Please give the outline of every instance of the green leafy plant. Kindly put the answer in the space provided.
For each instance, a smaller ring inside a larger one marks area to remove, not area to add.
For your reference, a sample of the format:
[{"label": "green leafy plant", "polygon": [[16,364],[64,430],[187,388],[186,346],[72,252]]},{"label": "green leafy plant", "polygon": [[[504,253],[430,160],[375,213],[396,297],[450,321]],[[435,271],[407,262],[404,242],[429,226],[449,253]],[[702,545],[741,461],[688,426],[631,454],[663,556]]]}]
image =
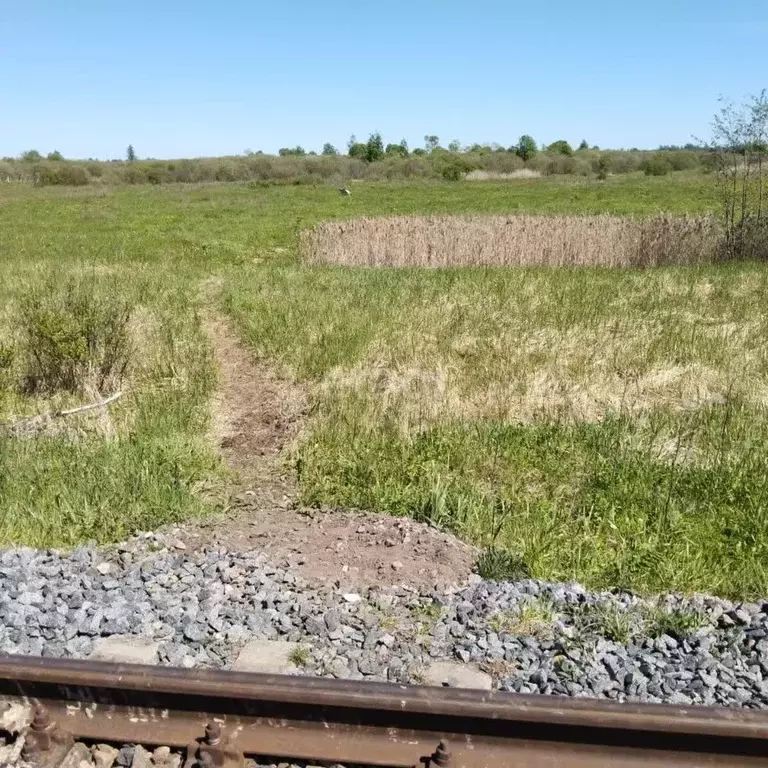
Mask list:
[{"label": "green leafy plant", "polygon": [[529,135],[522,135],[518,141],[515,151],[518,156],[526,162],[536,155],[538,149],[535,140]]},{"label": "green leafy plant", "polygon": [[557,140],[548,146],[547,150],[549,153],[569,156],[573,155],[573,150],[570,144],[565,140]]},{"label": "green leafy plant", "polygon": [[90,385],[100,392],[113,389],[122,381],[128,367],[132,352],[128,328],[131,312],[131,306],[118,296],[111,295],[99,288],[94,279],[72,278],[62,285],[53,281],[32,287],[22,296],[19,307],[19,320],[26,357],[24,376],[25,390],[31,393],[59,391],[80,392]]}]

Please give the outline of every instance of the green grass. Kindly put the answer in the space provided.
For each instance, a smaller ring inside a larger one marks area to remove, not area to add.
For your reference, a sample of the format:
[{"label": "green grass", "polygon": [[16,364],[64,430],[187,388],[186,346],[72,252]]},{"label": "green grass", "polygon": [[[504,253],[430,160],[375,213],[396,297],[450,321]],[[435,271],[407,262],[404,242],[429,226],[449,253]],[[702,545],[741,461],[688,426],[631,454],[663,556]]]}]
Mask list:
[{"label": "green grass", "polygon": [[228,294],[228,307],[255,348],[315,382],[315,415],[297,457],[304,502],[383,510],[435,522],[484,547],[508,550],[518,572],[549,579],[577,579],[592,587],[623,587],[643,592],[707,590],[732,595],[759,595],[768,585],[767,478],[768,326],[762,307],[768,284],[768,271],[757,265],[645,271],[551,270],[546,269],[405,271],[281,268],[246,271]]},{"label": "green grass", "polygon": [[[341,198],[333,186],[261,187],[229,185],[63,190],[0,190],[0,255],[7,277],[1,287],[0,341],[13,337],[13,306],[22,287],[52,270],[95,270],[142,309],[154,331],[141,337],[145,351],[129,397],[114,410],[119,439],[0,441],[0,541],[47,545],[111,539],[204,509],[193,485],[218,471],[205,431],[214,369],[199,323],[200,285],[214,277],[222,284],[222,304],[256,352],[287,366],[312,387],[313,412],[296,455],[303,499],[310,504],[343,504],[432,520],[493,551],[505,550],[522,571],[537,577],[580,580],[590,586],[631,588],[639,591],[702,590],[743,597],[764,594],[768,584],[768,527],[766,523],[767,320],[763,308],[768,272],[757,265],[645,271],[511,269],[377,271],[298,265],[298,231],[328,218],[397,213],[519,212],[649,214],[713,210],[707,179],[682,173],[662,178],[618,177],[605,182],[551,179],[459,184],[355,183],[351,198]],[[0,417],[43,410],[50,404],[9,395],[0,404]]]},{"label": "green grass", "polygon": [[[136,348],[122,398],[106,412],[55,420],[53,428],[33,437],[19,437],[0,431],[0,543],[68,547],[87,541],[110,542],[209,510],[195,486],[218,475],[217,461],[207,436],[210,397],[216,381],[210,347],[202,331],[195,300],[198,282],[184,275],[148,268],[99,265],[96,274],[100,292],[118,294],[133,308],[132,335]],[[0,340],[17,351],[14,369],[5,373],[0,391],[0,424],[65,407],[74,407],[100,398],[96,391],[54,393],[33,397],[22,394],[16,386],[24,366],[17,309],[20,296],[32,290],[45,295],[56,288],[45,277],[54,272],[63,284],[67,277],[95,272],[74,261],[56,265],[14,265],[0,290],[4,310],[0,315]]]}]

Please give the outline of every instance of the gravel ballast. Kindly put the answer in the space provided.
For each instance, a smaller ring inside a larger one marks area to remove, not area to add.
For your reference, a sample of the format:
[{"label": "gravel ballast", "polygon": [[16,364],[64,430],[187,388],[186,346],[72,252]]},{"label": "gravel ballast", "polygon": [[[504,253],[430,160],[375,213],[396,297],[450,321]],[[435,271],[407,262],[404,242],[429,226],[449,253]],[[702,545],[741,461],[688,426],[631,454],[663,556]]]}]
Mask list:
[{"label": "gravel ballast", "polygon": [[186,667],[230,668],[248,640],[285,640],[300,645],[291,658],[296,674],[414,683],[426,682],[431,663],[448,659],[472,665],[490,674],[494,688],[519,692],[671,703],[757,707],[768,707],[768,603],[736,603],[705,596],[641,599],[625,593],[594,593],[574,584],[552,584],[531,580],[497,583],[474,577],[469,587],[418,591],[405,586],[348,593],[334,585],[312,589],[294,574],[289,563],[272,564],[262,552],[231,553],[218,548],[189,553],[182,543],[165,534],[145,534],[121,546],[106,549],[82,548],[70,553],[17,549],[0,552],[0,652],[50,657],[89,658],[99,638],[129,634],[157,642],[159,664]]}]

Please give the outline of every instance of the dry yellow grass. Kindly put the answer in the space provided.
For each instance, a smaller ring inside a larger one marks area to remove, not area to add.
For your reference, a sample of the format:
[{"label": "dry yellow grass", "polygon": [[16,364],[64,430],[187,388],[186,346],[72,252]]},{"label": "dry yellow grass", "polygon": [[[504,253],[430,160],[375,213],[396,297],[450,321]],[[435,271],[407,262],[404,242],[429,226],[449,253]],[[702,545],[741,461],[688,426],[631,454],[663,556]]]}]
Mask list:
[{"label": "dry yellow grass", "polygon": [[560,266],[641,267],[711,263],[715,258],[719,236],[718,224],[710,217],[674,217],[666,215],[643,219],[600,215],[596,216],[460,216],[363,218],[350,221],[324,223],[302,234],[303,255],[309,263],[364,267]]}]

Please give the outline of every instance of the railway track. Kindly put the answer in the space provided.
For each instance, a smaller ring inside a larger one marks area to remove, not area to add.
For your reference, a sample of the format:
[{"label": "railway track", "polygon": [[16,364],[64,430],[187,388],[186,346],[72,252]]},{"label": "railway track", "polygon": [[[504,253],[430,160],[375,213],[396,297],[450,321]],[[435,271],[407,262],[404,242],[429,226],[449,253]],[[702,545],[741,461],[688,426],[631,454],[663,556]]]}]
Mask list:
[{"label": "railway track", "polygon": [[484,768],[507,766],[578,768],[609,766],[768,766],[768,715],[753,711],[626,704],[488,692],[199,670],[188,670],[53,659],[0,656],[0,714],[3,730],[21,733],[24,760],[42,766],[66,765],[75,743],[137,744],[185,749],[184,767],[242,768],[247,757],[270,755],[284,760],[401,767]]}]

